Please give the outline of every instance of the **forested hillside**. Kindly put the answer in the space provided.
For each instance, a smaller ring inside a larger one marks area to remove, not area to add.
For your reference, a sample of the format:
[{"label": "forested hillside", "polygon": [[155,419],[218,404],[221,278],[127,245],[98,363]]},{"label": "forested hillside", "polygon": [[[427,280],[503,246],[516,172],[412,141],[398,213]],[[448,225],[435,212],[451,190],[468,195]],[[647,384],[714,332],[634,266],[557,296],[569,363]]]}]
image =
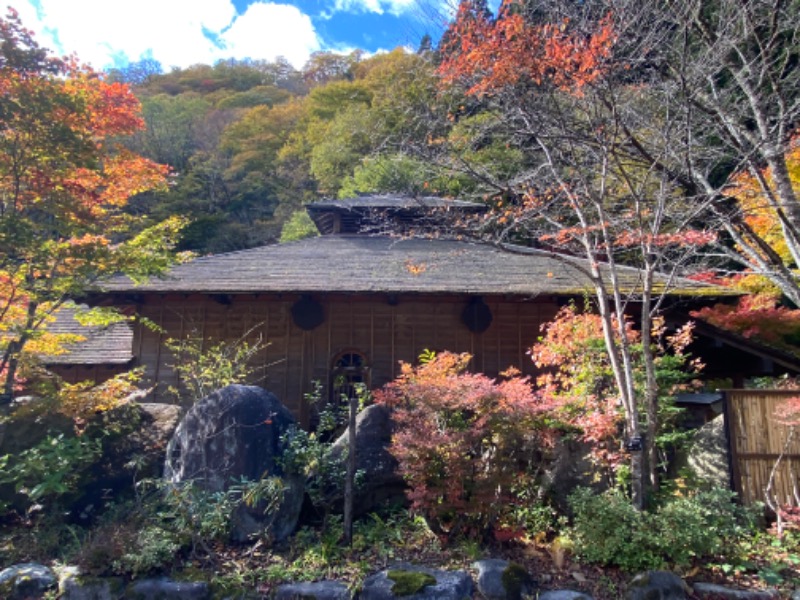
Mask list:
[{"label": "forested hillside", "polygon": [[[130,205],[133,213],[156,222],[173,214],[188,216],[193,223],[184,231],[181,247],[203,253],[233,250],[278,241],[282,231],[290,238],[310,232],[310,225],[301,206],[314,199],[372,191],[436,191],[435,175],[425,163],[402,151],[409,146],[425,146],[435,123],[446,123],[446,104],[438,100],[432,53],[416,54],[401,50],[365,59],[358,51],[346,56],[327,53],[316,54],[300,72],[284,62],[225,61],[212,66],[202,65],[161,74],[157,65],[144,63],[111,73],[109,77],[129,83],[142,103],[146,128],[125,142],[131,149],[173,169],[170,190],[141,195]],[[458,188],[440,191],[458,192]]]},{"label": "forested hillside", "polygon": [[488,106],[466,97],[460,90],[443,90],[437,69],[442,55],[426,41],[416,53],[402,48],[367,58],[359,50],[347,55],[317,52],[299,72],[286,62],[228,61],[162,73],[160,65],[148,60],[109,73],[110,79],[130,84],[142,104],[147,129],[125,141],[132,150],[172,168],[172,184],[168,191],[141,195],[130,204],[134,214],[156,221],[175,214],[189,217],[193,223],[184,230],[181,248],[202,253],[227,251],[279,241],[314,232],[301,206],[321,197],[341,197],[370,192],[396,192],[471,197],[503,192],[524,163],[523,154],[502,136],[490,131],[500,116]]}]

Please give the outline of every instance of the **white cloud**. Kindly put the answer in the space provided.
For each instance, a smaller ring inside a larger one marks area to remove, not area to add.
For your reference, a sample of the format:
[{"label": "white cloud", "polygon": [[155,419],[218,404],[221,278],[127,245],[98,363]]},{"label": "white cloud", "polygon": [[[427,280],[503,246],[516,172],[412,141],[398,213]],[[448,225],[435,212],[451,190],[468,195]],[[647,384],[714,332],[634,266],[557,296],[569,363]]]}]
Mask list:
[{"label": "white cloud", "polygon": [[409,12],[417,7],[419,0],[335,0],[335,10],[346,12],[371,12],[379,14],[386,12],[395,15],[400,15]]},{"label": "white cloud", "polygon": [[36,32],[39,42],[59,54],[75,52],[81,60],[101,69],[113,65],[115,57],[135,60],[150,56],[161,62],[166,69],[172,66],[186,67],[198,63],[210,64],[219,59],[234,57],[272,60],[281,54],[299,68],[310,54],[321,46],[309,17],[292,6],[260,1],[251,4],[243,15],[238,15],[231,0],[139,0],[135,2],[118,0],[27,0],[17,7],[24,24]]},{"label": "white cloud", "polygon": [[236,56],[263,57],[274,58],[280,54],[297,67],[302,66],[312,52],[319,50],[321,46],[309,16],[302,13],[293,6],[259,2],[250,5],[244,14],[235,20],[228,30],[221,37],[227,50]]}]

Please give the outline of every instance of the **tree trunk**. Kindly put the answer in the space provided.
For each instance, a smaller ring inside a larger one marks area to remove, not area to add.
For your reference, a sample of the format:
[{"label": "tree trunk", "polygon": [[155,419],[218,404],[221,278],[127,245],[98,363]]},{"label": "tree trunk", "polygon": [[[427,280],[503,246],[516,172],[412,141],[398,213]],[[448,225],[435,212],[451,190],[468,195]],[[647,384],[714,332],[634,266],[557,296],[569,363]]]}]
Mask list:
[{"label": "tree trunk", "polygon": [[[631,498],[633,506],[639,510],[643,510],[645,505],[646,490],[645,486],[646,476],[644,453],[641,449],[636,450],[631,450],[630,454],[631,462]],[[629,438],[635,441],[637,433]]]},{"label": "tree trunk", "polygon": [[356,466],[356,416],[359,402],[356,394],[353,394],[349,400],[348,439],[348,447],[347,464],[344,495],[344,541],[347,546],[352,545],[353,531],[354,493]]},{"label": "tree trunk", "polygon": [[[656,435],[659,429],[658,398],[658,384],[656,372],[656,359],[654,352],[652,335],[653,323],[653,281],[655,269],[648,261],[643,270],[644,274],[641,315],[640,320],[643,368],[645,372],[644,408],[646,416],[646,430],[644,435],[643,446],[644,458],[646,462],[645,467],[648,480],[649,492],[657,490],[659,485],[657,469],[658,462],[656,442]],[[646,251],[642,254],[648,256]]]},{"label": "tree trunk", "polygon": [[27,316],[24,328],[17,339],[10,342],[7,348],[4,360],[6,370],[4,375],[5,379],[3,383],[3,391],[0,397],[0,404],[8,404],[13,400],[15,380],[19,365],[20,355],[25,345],[30,338],[30,333],[36,322],[36,315],[39,305],[37,302],[30,301],[28,304]]}]

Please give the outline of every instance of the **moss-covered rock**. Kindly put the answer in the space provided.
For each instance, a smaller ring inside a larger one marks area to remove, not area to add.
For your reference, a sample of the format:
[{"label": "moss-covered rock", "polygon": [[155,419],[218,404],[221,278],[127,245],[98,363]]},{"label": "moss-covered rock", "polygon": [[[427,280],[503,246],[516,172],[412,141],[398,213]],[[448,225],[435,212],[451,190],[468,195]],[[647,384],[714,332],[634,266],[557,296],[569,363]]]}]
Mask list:
[{"label": "moss-covered rock", "polygon": [[111,600],[124,597],[125,589],[125,583],[121,578],[113,577],[98,577],[82,574],[77,567],[71,566],[58,568],[59,582],[59,597],[67,599],[78,598],[85,598],[95,600]]},{"label": "moss-covered rock", "polygon": [[360,600],[393,600],[397,598],[407,598],[411,600],[462,600],[473,596],[474,584],[470,575],[463,570],[453,571],[432,569],[407,563],[400,563],[391,568],[371,575],[364,580],[359,595]]},{"label": "moss-covered rock", "polygon": [[421,591],[424,587],[436,584],[436,578],[427,573],[417,571],[395,570],[389,570],[386,576],[393,581],[392,592],[397,596],[408,596],[416,594]]}]

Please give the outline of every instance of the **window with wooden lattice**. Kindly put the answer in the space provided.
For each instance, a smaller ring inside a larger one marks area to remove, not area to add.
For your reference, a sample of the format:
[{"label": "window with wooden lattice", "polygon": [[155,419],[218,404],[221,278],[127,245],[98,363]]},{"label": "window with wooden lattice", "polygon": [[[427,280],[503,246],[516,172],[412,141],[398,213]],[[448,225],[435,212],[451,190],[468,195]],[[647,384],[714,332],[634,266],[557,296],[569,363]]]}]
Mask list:
[{"label": "window with wooden lattice", "polygon": [[331,403],[338,405],[346,404],[349,399],[357,396],[356,387],[360,384],[364,384],[368,389],[370,385],[370,370],[366,356],[361,351],[349,349],[337,354],[332,362],[331,379]]}]

